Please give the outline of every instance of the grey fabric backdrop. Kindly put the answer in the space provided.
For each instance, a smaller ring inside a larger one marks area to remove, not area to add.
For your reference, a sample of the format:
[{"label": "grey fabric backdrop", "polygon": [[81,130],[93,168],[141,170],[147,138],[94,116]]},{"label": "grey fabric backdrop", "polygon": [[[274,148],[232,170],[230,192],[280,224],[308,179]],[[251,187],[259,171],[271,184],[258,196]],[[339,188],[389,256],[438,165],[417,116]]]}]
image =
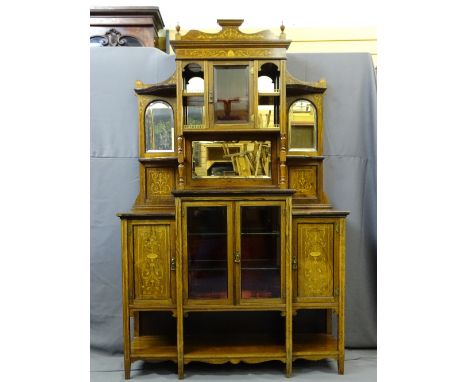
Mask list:
[{"label": "grey fabric backdrop", "polygon": [[[289,73],[302,80],[315,81],[325,77],[329,86],[324,98],[324,119],[325,189],[334,208],[351,211],[347,222],[346,347],[376,347],[376,98],[376,84],[371,57],[364,53],[341,54],[288,54]],[[91,53],[91,161],[91,244],[91,281],[91,347],[113,353],[122,351],[121,269],[120,260],[120,227],[116,213],[130,210],[138,192],[138,119],[136,99],[133,91],[135,79],[152,84],[169,78],[175,68],[174,58],[152,48],[92,48]]]}]

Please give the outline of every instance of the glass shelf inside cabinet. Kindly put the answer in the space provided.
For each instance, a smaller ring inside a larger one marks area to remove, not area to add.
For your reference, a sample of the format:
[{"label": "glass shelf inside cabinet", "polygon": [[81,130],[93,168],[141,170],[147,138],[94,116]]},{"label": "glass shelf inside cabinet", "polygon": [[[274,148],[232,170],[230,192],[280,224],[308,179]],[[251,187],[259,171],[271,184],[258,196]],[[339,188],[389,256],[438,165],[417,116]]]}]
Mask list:
[{"label": "glass shelf inside cabinet", "polygon": [[184,120],[183,121],[184,129],[200,129],[204,128],[205,101],[204,96],[205,87],[204,72],[201,65],[198,63],[190,63],[184,66],[182,77],[183,77],[183,109],[184,111],[183,116]]},{"label": "glass shelf inside cabinet", "polygon": [[228,291],[227,286],[228,279],[227,260],[227,210],[225,206],[217,206],[213,207],[187,207],[187,240],[188,262],[188,297],[191,299],[220,299],[227,298]]},{"label": "glass shelf inside cabinet", "polygon": [[276,64],[272,63],[265,63],[259,67],[257,87],[258,91],[258,104],[257,127],[265,129],[278,128],[280,127],[280,93],[279,89],[280,83],[280,73]]},{"label": "glass shelf inside cabinet", "polygon": [[242,299],[259,298],[280,298],[281,289],[280,220],[280,206],[241,206],[241,295]]}]

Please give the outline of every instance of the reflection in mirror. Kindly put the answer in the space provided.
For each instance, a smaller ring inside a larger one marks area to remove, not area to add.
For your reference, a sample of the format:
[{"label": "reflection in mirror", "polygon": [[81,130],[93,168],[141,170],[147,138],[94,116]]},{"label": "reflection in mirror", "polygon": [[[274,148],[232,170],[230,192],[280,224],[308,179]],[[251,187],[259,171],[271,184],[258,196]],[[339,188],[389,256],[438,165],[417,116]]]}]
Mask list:
[{"label": "reflection in mirror", "polygon": [[280,101],[280,97],[272,95],[260,95],[258,99],[257,128],[279,128],[280,110],[279,105]]},{"label": "reflection in mirror", "polygon": [[192,141],[192,178],[211,178],[215,177],[222,178],[271,178],[271,141]]},{"label": "reflection in mirror", "polygon": [[189,97],[184,97],[184,128],[199,128],[203,127],[204,102],[204,96],[191,96]]},{"label": "reflection in mirror", "polygon": [[298,100],[292,104],[289,110],[289,151],[316,151],[317,147],[317,137],[316,114],[316,110],[313,104],[307,100]]},{"label": "reflection in mirror", "polygon": [[174,125],[173,112],[171,106],[165,102],[161,101],[155,101],[148,105],[145,112],[145,146],[146,152],[174,152]]},{"label": "reflection in mirror", "polygon": [[215,122],[221,124],[244,123],[249,122],[249,74],[247,65],[240,65],[236,66],[214,66],[214,92]]}]

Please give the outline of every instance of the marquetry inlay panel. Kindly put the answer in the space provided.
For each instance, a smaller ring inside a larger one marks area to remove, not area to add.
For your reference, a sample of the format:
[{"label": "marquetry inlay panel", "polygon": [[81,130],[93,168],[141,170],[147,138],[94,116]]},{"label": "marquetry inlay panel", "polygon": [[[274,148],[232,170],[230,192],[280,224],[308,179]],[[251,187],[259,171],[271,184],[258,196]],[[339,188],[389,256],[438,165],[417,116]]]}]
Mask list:
[{"label": "marquetry inlay panel", "polygon": [[289,187],[296,190],[296,195],[300,196],[317,197],[317,166],[312,166],[310,167],[290,167],[289,172]]},{"label": "marquetry inlay panel", "polygon": [[174,171],[170,168],[155,167],[151,167],[146,169],[146,192],[148,198],[157,198],[161,196],[171,196],[171,193],[174,188]]},{"label": "marquetry inlay panel", "polygon": [[133,227],[134,255],[135,298],[146,299],[170,299],[170,240],[169,225],[165,224],[159,225],[137,225]]},{"label": "marquetry inlay panel", "polygon": [[241,48],[221,49],[201,48],[196,49],[181,49],[177,50],[177,57],[180,58],[247,58],[258,57],[285,56],[285,49],[252,48]]},{"label": "marquetry inlay panel", "polygon": [[216,33],[209,33],[196,30],[192,30],[183,36],[182,36],[181,40],[203,40],[207,41],[214,40],[259,40],[271,38],[274,38],[273,34],[268,30],[250,34],[244,33],[238,29],[234,27],[224,27],[220,32]]},{"label": "marquetry inlay panel", "polygon": [[306,223],[298,225],[298,297],[325,297],[333,295],[333,224]]}]

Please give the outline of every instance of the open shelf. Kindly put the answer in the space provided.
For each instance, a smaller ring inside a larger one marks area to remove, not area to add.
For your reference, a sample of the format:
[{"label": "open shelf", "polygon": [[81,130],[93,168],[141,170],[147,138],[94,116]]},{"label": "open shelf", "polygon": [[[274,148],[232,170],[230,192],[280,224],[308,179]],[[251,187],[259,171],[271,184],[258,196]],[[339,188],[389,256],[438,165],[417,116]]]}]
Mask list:
[{"label": "open shelf", "polygon": [[[205,134],[222,133],[227,135],[231,135],[237,133],[254,133],[258,134],[267,133],[279,133],[280,129],[279,124],[273,127],[257,128],[230,127],[229,129],[219,128],[209,128],[202,125],[194,125],[195,127],[187,127],[188,125],[184,125],[184,133],[201,133]],[[197,126],[202,126],[198,128]]]},{"label": "open shelf", "polygon": [[200,237],[209,236],[225,236],[228,234],[225,232],[205,232],[207,233],[199,232],[190,232],[186,235],[191,236],[202,236]]},{"label": "open shelf", "polygon": [[280,338],[269,335],[263,335],[249,334],[245,335],[204,336],[195,335],[188,336],[184,339],[185,344],[184,359],[192,361],[197,360],[211,360],[216,363],[226,362],[229,360],[244,360],[253,362],[256,361],[276,360],[285,361],[286,357],[285,347],[283,342]]},{"label": "open shelf", "polygon": [[279,236],[280,234],[280,232],[242,232],[241,235],[260,235],[275,236]]},{"label": "open shelf", "polygon": [[184,91],[183,94],[183,96],[195,96],[202,97],[204,96],[204,92],[190,92]]},{"label": "open shelf", "polygon": [[189,361],[202,361],[216,363],[221,363],[232,361],[261,362],[271,360],[279,360],[284,362],[286,358],[285,341],[285,319],[277,312],[256,311],[248,312],[234,311],[236,312],[205,312],[191,313],[184,320],[184,360]]},{"label": "open shelf", "polygon": [[131,357],[134,359],[154,359],[177,360],[177,348],[175,338],[164,336],[142,336],[133,338],[131,345]]},{"label": "open shelf", "polygon": [[338,343],[337,338],[332,335],[320,333],[311,334],[298,333],[293,336],[293,358],[299,358],[316,359],[330,357],[336,357],[338,354]]},{"label": "open shelf", "polygon": [[276,90],[272,92],[259,92],[258,95],[259,97],[272,96],[280,96],[280,94],[279,90]]}]

